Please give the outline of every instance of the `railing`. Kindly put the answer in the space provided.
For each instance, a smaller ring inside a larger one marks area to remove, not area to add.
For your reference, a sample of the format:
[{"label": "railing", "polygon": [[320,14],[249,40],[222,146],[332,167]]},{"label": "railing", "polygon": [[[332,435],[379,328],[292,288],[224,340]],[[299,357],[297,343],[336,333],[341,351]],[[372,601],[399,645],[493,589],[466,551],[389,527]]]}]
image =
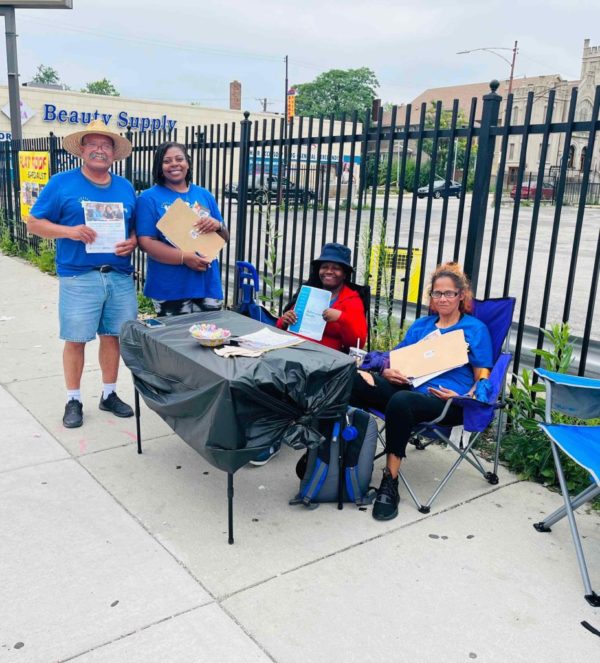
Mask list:
[{"label": "railing", "polygon": [[[248,114],[238,124],[189,127],[178,133],[128,133],[134,147],[131,158],[114,166],[140,189],[150,186],[154,148],[168,138],[182,142],[193,160],[193,181],[213,191],[232,236],[222,255],[221,267],[227,305],[236,301],[235,259],[249,260],[283,292],[273,298],[264,283],[262,292],[278,311],[308,273],[310,263],[325,242],[338,241],[351,247],[358,280],[373,284],[373,320],[392,315],[402,323],[425,312],[427,276],[440,261],[462,261],[480,297],[515,295],[517,302],[514,369],[529,361],[530,339],[537,337],[536,347],[543,347],[544,339],[539,329],[561,320],[569,323],[578,348],[578,373],[600,374],[600,333],[596,311],[600,256],[600,212],[586,205],[596,200],[600,182],[592,166],[599,123],[600,87],[597,91],[590,121],[574,121],[578,91],[572,91],[567,122],[553,122],[554,90],[549,93],[546,117],[543,124],[531,124],[533,93],[529,94],[523,124],[511,124],[512,96],[507,99],[501,127],[497,121],[502,100],[493,84],[491,93],[472,101],[467,117],[460,113],[457,102],[446,112],[440,103],[427,107],[393,109],[390,121],[355,114],[338,122],[331,118],[296,118],[285,128],[283,119],[251,121]],[[53,173],[79,164],[62,149],[60,138],[53,137],[0,144],[0,198],[11,240],[36,247],[20,218],[17,150],[48,150]],[[583,167],[575,183],[568,163],[569,147],[574,143],[585,146]],[[518,165],[513,184],[507,185],[508,142],[517,147]],[[459,172],[463,183],[455,197],[445,185],[434,199],[437,178],[449,183]],[[142,284],[145,267],[143,256],[137,255],[135,265]],[[531,151],[536,146],[540,157],[537,169],[531,169]],[[483,104],[480,124],[474,122],[478,102]],[[553,186],[550,201],[543,188],[550,180]],[[547,163],[549,153],[560,154],[556,163]]]}]

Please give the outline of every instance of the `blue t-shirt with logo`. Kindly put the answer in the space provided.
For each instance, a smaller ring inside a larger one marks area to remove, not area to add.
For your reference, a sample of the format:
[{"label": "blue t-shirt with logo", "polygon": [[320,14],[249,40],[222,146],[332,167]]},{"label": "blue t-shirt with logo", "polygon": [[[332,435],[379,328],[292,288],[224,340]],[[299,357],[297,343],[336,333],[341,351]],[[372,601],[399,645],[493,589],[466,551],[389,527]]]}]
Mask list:
[{"label": "blue t-shirt with logo", "polygon": [[[206,271],[200,272],[190,269],[184,265],[174,265],[161,263],[148,256],[144,295],[162,301],[203,298],[223,299],[223,294],[218,259],[214,260]],[[207,208],[210,212],[211,217],[223,223],[223,221],[214,196],[207,190],[191,183],[188,191],[184,193],[174,191],[161,185],[156,185],[141,193],[137,201],[136,210],[136,226],[138,236],[152,237],[170,245],[168,241],[156,226],[157,223],[177,198],[181,198],[191,209],[200,206]]]},{"label": "blue t-shirt with logo", "polygon": [[429,386],[436,388],[440,385],[455,391],[461,395],[466,394],[475,382],[472,367],[485,368],[491,368],[493,364],[492,344],[488,328],[483,322],[468,314],[464,314],[456,324],[448,328],[438,329],[435,324],[439,319],[437,315],[430,315],[418,319],[411,325],[402,341],[396,348],[404,347],[419,342],[432,332],[438,330],[443,334],[461,329],[463,330],[468,347],[468,355],[469,363],[446,372],[415,388],[415,391],[427,394]]},{"label": "blue t-shirt with logo", "polygon": [[[85,223],[84,202],[94,202],[106,204],[99,207],[113,214],[122,208],[126,228],[124,239],[129,237],[134,224],[135,193],[131,183],[123,177],[112,174],[109,186],[100,186],[93,183],[82,174],[81,169],[77,168],[53,176],[42,190],[31,210],[31,215],[36,218],[67,226],[77,226]],[[131,273],[133,269],[130,256],[125,257],[110,253],[87,253],[85,242],[64,238],[58,238],[56,242],[56,268],[59,276],[72,276],[90,271],[100,265],[110,265],[124,273]]]}]

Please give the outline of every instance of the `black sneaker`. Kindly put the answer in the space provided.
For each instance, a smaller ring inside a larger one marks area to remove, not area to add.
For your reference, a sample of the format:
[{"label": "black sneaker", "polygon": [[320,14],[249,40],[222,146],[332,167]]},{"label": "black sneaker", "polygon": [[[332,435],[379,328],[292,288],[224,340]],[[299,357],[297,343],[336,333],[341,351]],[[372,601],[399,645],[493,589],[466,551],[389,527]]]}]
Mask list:
[{"label": "black sneaker", "polygon": [[383,477],[374,502],[372,513],[373,518],[379,520],[390,520],[396,517],[398,513],[398,504],[400,500],[398,489],[398,478],[393,479],[387,467],[383,472]]},{"label": "black sneaker", "polygon": [[117,395],[113,390],[105,400],[101,395],[99,406],[100,410],[108,411],[119,417],[127,418],[133,416],[134,413],[132,408],[121,400]]},{"label": "black sneaker", "polygon": [[71,399],[66,403],[63,419],[63,425],[68,428],[76,428],[82,426],[83,421],[82,404],[79,400]]}]

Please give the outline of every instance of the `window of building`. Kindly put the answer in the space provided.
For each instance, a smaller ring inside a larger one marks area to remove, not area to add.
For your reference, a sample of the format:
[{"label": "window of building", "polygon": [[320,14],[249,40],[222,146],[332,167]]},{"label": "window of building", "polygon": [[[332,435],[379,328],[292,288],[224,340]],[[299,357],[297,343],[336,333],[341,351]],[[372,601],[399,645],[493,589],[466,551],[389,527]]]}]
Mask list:
[{"label": "window of building", "polygon": [[514,143],[509,143],[509,147],[508,158],[509,160],[513,160],[514,158]]},{"label": "window of building", "polygon": [[585,162],[587,151],[587,147],[583,147],[581,151],[580,160],[580,171],[583,171],[585,166]]},{"label": "window of building", "polygon": [[581,121],[590,121],[592,114],[592,103],[588,99],[584,99],[579,102],[577,111],[576,112],[576,120]]},{"label": "window of building", "polygon": [[512,124],[515,125],[518,123],[519,115],[519,111],[518,107],[514,107],[512,113]]},{"label": "window of building", "polygon": [[574,166],[575,146],[571,145],[569,149],[569,151],[568,168],[574,168]]}]

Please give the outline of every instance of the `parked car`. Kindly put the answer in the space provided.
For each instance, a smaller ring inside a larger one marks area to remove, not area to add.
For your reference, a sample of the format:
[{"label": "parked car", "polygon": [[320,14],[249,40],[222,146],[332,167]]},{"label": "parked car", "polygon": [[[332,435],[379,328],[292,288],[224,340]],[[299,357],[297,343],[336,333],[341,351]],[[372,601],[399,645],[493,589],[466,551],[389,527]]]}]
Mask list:
[{"label": "parked car", "polygon": [[[296,202],[301,203],[315,201],[316,195],[314,191],[303,187],[284,177],[280,179],[277,176],[265,175],[262,181],[258,174],[253,180],[252,176],[249,177],[247,199],[249,203],[265,204],[267,201],[267,193],[271,202],[277,202],[279,198],[283,199],[287,198],[288,202]],[[226,185],[224,192],[225,197],[235,201],[238,201],[238,194],[239,184],[234,184]]]},{"label": "parked car", "polygon": [[438,179],[433,182],[432,188],[430,189],[429,185],[424,186],[417,189],[417,194],[419,198],[424,198],[427,196],[433,196],[433,198],[438,199],[444,196],[448,197],[453,196],[460,198],[462,187],[461,183],[451,180],[446,185],[446,181],[442,179]]},{"label": "parked car", "polygon": [[[522,185],[521,190],[521,200],[527,200],[535,198],[537,190],[537,183]],[[553,200],[554,196],[554,184],[549,182],[543,182],[542,186],[541,199],[544,200]],[[517,188],[515,185],[510,192],[510,197],[514,199],[516,195]]]}]

